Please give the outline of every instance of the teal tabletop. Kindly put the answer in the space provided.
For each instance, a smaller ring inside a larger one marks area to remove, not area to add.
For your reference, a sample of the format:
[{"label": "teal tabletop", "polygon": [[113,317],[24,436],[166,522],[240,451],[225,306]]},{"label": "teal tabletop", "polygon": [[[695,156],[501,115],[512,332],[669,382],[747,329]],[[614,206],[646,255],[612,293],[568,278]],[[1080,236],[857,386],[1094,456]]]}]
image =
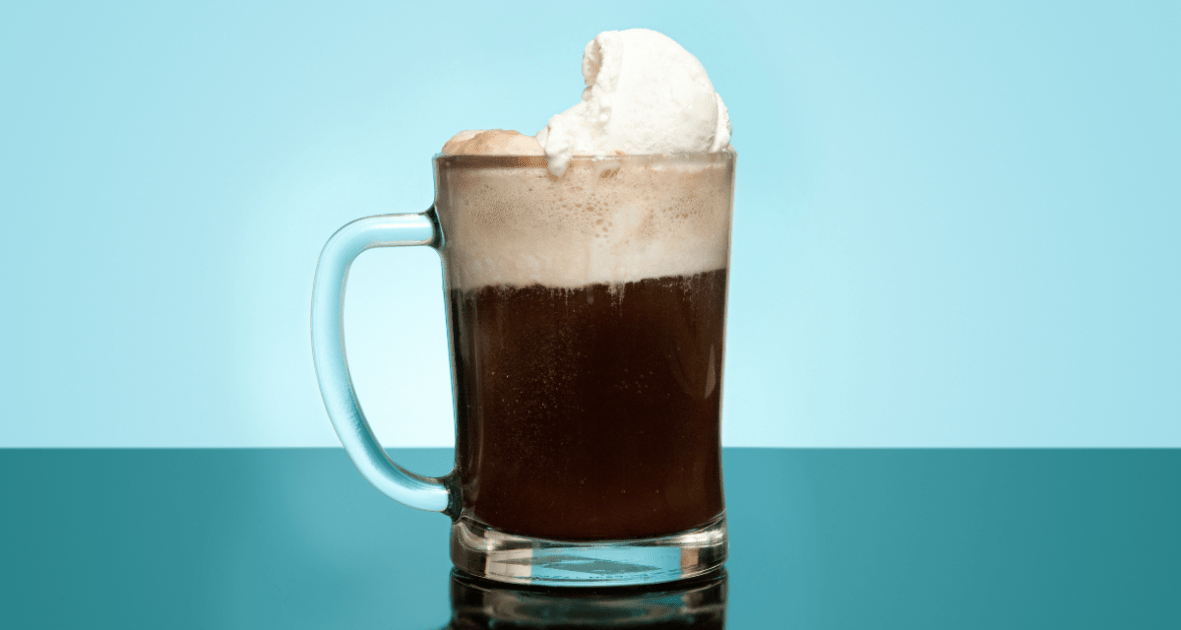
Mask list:
[{"label": "teal tabletop", "polygon": [[[401,507],[366,484],[340,449],[48,450],[0,450],[0,627],[13,628],[732,628],[1181,628],[1181,450],[843,450],[725,449],[724,469],[731,553],[725,571],[696,581],[647,589],[514,589],[453,574],[448,557],[448,518]],[[439,475],[450,468],[447,449],[398,450],[395,458],[416,470]]]}]

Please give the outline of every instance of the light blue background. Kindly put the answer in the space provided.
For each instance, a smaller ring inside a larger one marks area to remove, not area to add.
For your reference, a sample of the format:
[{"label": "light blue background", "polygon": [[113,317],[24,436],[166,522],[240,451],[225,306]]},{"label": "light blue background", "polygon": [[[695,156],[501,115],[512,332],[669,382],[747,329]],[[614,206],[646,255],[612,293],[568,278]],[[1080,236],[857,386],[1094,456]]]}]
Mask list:
[{"label": "light blue background", "polygon": [[[429,159],[457,129],[505,127],[532,133],[579,99],[581,48],[600,30],[645,26],[667,33],[700,58],[730,109],[739,158],[723,437],[732,446],[1181,446],[1181,132],[1181,14],[1176,3],[872,2],[652,4],[627,1],[578,4],[388,3],[5,3],[0,10],[0,209],[4,235],[0,446],[244,446],[336,444],[314,384],[308,329],[311,280],[320,246],[339,225],[366,214],[420,211],[432,202]],[[346,323],[351,361],[362,403],[390,447],[451,443],[449,384],[438,260],[426,251],[366,253],[353,269]]]}]

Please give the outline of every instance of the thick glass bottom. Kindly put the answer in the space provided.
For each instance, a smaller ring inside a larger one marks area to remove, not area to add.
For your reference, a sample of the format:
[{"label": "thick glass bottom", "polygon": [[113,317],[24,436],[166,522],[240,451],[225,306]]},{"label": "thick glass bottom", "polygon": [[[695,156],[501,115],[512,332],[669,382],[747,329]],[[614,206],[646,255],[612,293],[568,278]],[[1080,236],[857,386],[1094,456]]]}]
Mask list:
[{"label": "thick glass bottom", "polygon": [[702,527],[661,537],[622,540],[566,541],[536,538],[500,532],[466,516],[453,522],[451,533],[451,558],[456,568],[475,576],[506,583],[546,586],[604,587],[663,583],[696,577],[721,567],[727,558],[726,520],[724,513]]}]

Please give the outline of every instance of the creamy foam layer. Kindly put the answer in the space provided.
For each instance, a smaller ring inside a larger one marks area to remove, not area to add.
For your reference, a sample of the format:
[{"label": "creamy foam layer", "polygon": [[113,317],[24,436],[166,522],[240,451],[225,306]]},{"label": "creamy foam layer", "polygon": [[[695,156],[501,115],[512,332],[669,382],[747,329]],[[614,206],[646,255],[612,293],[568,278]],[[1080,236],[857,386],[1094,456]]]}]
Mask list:
[{"label": "creamy foam layer", "polygon": [[575,158],[562,178],[552,176],[543,157],[440,156],[436,161],[437,196],[436,205],[445,237],[444,258],[450,287],[469,290],[490,285],[541,285],[558,288],[570,288],[599,283],[616,284],[666,276],[691,275],[728,266],[734,158],[733,152],[676,156],[628,156],[612,158]]}]

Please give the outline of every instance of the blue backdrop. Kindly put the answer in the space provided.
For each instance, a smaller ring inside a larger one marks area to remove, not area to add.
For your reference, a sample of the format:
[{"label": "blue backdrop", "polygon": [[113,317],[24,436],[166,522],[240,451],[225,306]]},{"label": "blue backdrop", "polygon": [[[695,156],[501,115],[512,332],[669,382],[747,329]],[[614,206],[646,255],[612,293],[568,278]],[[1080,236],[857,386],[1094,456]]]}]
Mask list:
[{"label": "blue backdrop", "polygon": [[[666,32],[700,58],[730,110],[739,162],[724,411],[724,442],[736,446],[1181,446],[1181,154],[1178,8],[1170,3],[989,2],[660,3],[600,2],[585,11],[546,1],[490,7],[483,3],[7,3],[0,7],[0,208],[4,233],[0,446],[243,446],[336,444],[316,389],[307,330],[311,279],[322,242],[340,225],[361,215],[424,210],[433,198],[429,159],[457,129],[503,127],[533,133],[579,98],[581,49],[598,31],[641,26]],[[438,261],[431,251],[365,253],[353,270],[346,321],[351,362],[361,398],[381,437],[391,446],[446,445],[451,441],[449,382]]]}]

